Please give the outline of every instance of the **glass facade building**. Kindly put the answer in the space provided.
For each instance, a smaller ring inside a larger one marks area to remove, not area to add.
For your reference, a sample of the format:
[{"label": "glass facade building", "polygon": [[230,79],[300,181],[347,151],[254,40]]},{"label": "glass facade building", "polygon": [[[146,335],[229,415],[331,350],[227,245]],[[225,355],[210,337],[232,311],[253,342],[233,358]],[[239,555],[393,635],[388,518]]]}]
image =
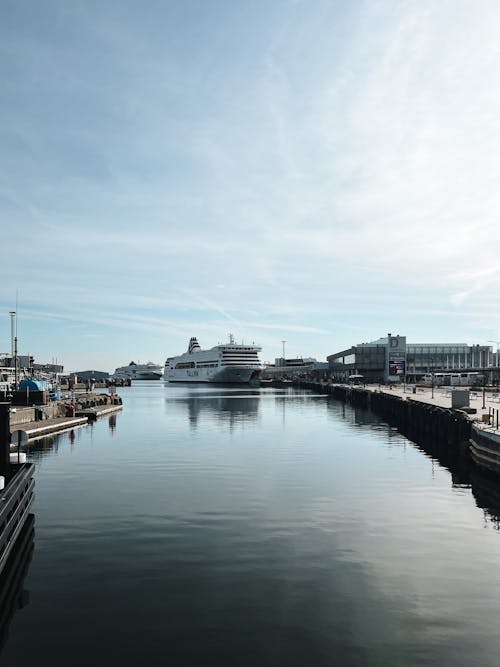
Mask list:
[{"label": "glass facade building", "polygon": [[[432,343],[406,343],[406,338],[390,335],[369,343],[362,343],[327,357],[331,376],[338,381],[346,381],[351,375],[361,375],[368,381],[384,381],[391,379],[396,381],[405,379],[418,380],[424,374],[459,370],[466,371],[486,371],[495,369],[498,365],[497,356],[490,345],[468,345],[463,343],[436,344]],[[398,378],[391,375],[394,366],[391,362],[392,343],[396,339],[405,341],[398,351],[399,368],[405,369]]]}]

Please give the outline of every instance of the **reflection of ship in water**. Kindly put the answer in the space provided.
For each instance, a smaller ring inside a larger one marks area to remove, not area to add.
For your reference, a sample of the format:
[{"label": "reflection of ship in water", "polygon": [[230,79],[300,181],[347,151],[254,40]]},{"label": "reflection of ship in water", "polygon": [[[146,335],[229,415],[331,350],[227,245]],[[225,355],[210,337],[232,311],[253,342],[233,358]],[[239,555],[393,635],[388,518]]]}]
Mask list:
[{"label": "reflection of ship in water", "polygon": [[13,617],[17,610],[21,609],[27,605],[29,601],[28,592],[24,590],[23,585],[30,563],[34,545],[34,514],[29,514],[21,532],[0,576],[0,651],[4,646],[7,639],[9,627]]},{"label": "reflection of ship in water", "polygon": [[191,425],[196,428],[201,417],[210,417],[232,428],[250,421],[254,421],[258,419],[261,400],[273,400],[285,410],[286,405],[310,404],[316,402],[323,405],[327,397],[323,394],[314,395],[306,393],[302,390],[298,391],[292,388],[278,389],[269,392],[267,388],[263,390],[259,388],[233,391],[228,385],[227,394],[221,386],[218,391],[213,393],[196,391],[188,391],[183,395],[168,397],[166,401],[186,405]]},{"label": "reflection of ship in water", "polygon": [[258,418],[259,406],[259,391],[234,394],[217,394],[190,392],[183,396],[168,398],[167,403],[173,402],[185,405],[187,411],[190,424],[193,428],[198,428],[199,420],[205,418],[211,419],[232,429],[236,426],[240,426],[249,421],[253,421]]}]

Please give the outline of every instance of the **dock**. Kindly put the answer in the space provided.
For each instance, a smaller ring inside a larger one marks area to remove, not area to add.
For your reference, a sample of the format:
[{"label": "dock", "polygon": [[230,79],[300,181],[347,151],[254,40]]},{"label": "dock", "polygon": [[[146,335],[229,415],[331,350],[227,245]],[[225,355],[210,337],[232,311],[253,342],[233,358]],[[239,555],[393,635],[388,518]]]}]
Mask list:
[{"label": "dock", "polygon": [[73,396],[73,398],[54,402],[50,404],[30,407],[16,407],[11,416],[10,423],[12,432],[17,430],[25,432],[29,442],[57,433],[84,426],[98,418],[118,412],[123,408],[121,399],[118,395],[108,396],[104,394],[82,393]]},{"label": "dock", "polygon": [[34,440],[48,435],[88,424],[88,418],[84,417],[66,418],[68,417],[60,417],[58,418],[48,419],[41,422],[39,421],[24,424],[22,429],[27,435],[29,440]]},{"label": "dock", "polygon": [[84,419],[87,421],[93,421],[102,416],[110,414],[115,413],[122,410],[122,405],[113,405],[108,407],[90,407],[75,411],[75,416],[79,418]]}]

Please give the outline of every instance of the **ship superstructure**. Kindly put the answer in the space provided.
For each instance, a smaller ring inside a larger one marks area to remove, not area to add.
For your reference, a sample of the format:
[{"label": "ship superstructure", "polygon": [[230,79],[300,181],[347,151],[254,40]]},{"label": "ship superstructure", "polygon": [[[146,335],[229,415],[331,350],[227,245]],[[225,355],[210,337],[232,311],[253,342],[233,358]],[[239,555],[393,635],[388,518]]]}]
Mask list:
[{"label": "ship superstructure", "polygon": [[112,376],[112,379],[121,380],[158,380],[162,378],[163,374],[163,369],[160,365],[149,362],[145,364],[139,364],[131,361],[129,365],[117,368]]}]

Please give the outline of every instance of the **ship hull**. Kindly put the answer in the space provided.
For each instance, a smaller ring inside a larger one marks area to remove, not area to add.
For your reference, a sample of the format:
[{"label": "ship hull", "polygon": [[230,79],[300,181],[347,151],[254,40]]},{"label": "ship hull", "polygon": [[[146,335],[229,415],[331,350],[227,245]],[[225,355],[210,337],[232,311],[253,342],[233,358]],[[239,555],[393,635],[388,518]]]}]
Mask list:
[{"label": "ship hull", "polygon": [[211,383],[226,384],[250,384],[258,381],[260,377],[261,371],[254,368],[238,367],[228,367],[217,369],[191,369],[167,371],[163,378],[169,382]]}]

